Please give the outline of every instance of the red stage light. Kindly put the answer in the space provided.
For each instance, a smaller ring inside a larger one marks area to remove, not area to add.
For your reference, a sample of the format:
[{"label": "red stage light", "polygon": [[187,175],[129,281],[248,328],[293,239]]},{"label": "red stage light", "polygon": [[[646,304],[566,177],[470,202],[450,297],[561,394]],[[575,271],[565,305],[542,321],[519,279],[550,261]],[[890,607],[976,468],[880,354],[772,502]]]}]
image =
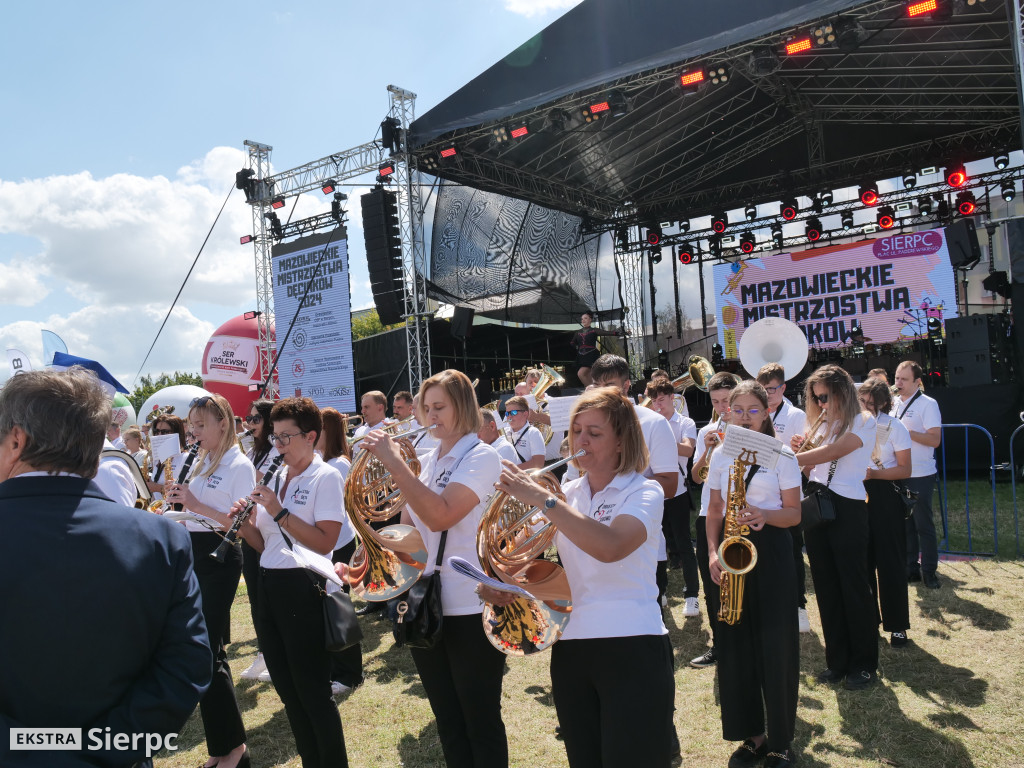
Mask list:
[{"label": "red stage light", "polygon": [[809,242],[817,242],[822,236],[822,223],[818,217],[813,217],[808,219],[805,226],[805,234]]},{"label": "red stage light", "polygon": [[592,115],[609,110],[610,106],[608,101],[604,101],[599,103],[590,105],[589,110]]},{"label": "red stage light", "polygon": [[389,164],[384,164],[379,167],[379,175],[384,178],[393,174],[395,170],[394,164],[387,163]]},{"label": "red stage light", "polygon": [[810,37],[792,41],[786,44],[785,48],[787,55],[791,55],[809,50],[812,48],[812,42]]},{"label": "red stage light", "polygon": [[694,261],[692,250],[688,245],[680,245],[678,252],[678,259],[680,263],[685,265],[690,264]]},{"label": "red stage light", "polygon": [[694,87],[705,81],[705,72],[702,70],[688,72],[683,74],[680,79],[680,82],[683,87]]},{"label": "red stage light", "polygon": [[444,159],[448,159],[456,156],[457,152],[455,146],[451,146],[440,150],[440,157]]},{"label": "red stage light", "polygon": [[250,243],[254,239],[252,235],[246,235],[240,237],[240,244],[246,244]]},{"label": "red stage light", "polygon": [[798,203],[794,200],[783,202],[780,209],[780,214],[784,220],[791,221],[796,218],[799,210]]},{"label": "red stage light", "polygon": [[728,228],[728,221],[727,214],[723,213],[717,213],[712,216],[711,226],[714,232],[721,234]]},{"label": "red stage light", "polygon": [[921,0],[923,1],[911,3],[907,8],[907,13],[909,17],[914,17],[929,13],[938,9],[938,0]]},{"label": "red stage light", "polygon": [[873,206],[878,203],[879,197],[876,185],[872,184],[868,185],[864,185],[860,188],[859,195],[861,200],[864,205]]},{"label": "red stage light", "polygon": [[946,180],[949,186],[956,188],[962,187],[966,182],[968,178],[965,168],[962,166],[951,168],[947,170]]},{"label": "red stage light", "polygon": [[646,239],[647,243],[652,246],[656,246],[660,244],[662,235],[660,229],[654,228],[647,231]]},{"label": "red stage light", "polygon": [[963,216],[969,216],[976,212],[976,199],[974,193],[970,191],[965,191],[957,194],[957,211]]},{"label": "red stage light", "polygon": [[527,135],[529,131],[527,125],[523,125],[512,129],[510,132],[511,137],[517,139]]},{"label": "red stage light", "polygon": [[321,187],[323,194],[327,195],[333,193],[336,187],[336,182],[332,179],[327,179]]},{"label": "red stage light", "polygon": [[740,237],[740,249],[745,254],[750,254],[756,249],[756,241],[752,232],[747,229]]},{"label": "red stage light", "polygon": [[272,200],[271,205],[272,209],[280,209],[284,207],[285,201],[283,197],[279,197]]},{"label": "red stage light", "polygon": [[877,215],[877,222],[879,227],[883,229],[891,229],[895,223],[894,211],[891,206],[885,206],[880,208]]}]

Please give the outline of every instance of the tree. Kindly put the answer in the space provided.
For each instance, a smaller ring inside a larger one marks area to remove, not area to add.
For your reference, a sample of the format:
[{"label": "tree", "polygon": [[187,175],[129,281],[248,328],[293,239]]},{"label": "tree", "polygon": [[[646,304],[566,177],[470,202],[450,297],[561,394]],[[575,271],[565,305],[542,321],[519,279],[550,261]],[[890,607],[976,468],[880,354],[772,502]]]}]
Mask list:
[{"label": "tree", "polygon": [[357,313],[353,313],[351,323],[353,341],[394,329],[403,328],[402,323],[386,326],[382,324],[375,308]]},{"label": "tree", "polygon": [[197,373],[180,372],[176,371],[172,374],[161,373],[155,380],[149,376],[142,376],[139,386],[126,397],[132,404],[140,418],[144,417],[140,412],[141,407],[153,393],[170,386],[188,384],[203,387],[202,377]]}]

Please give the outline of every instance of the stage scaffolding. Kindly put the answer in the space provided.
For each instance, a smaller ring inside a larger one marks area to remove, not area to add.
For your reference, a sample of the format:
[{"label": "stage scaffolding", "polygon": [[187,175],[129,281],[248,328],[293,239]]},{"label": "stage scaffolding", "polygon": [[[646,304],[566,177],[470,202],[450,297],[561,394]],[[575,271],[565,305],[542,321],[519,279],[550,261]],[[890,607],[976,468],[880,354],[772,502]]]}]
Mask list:
[{"label": "stage scaffolding", "polygon": [[644,298],[643,294],[644,266],[646,252],[642,247],[638,250],[629,250],[629,243],[622,243],[615,237],[614,255],[620,288],[622,305],[624,310],[623,325],[627,335],[625,340],[626,356],[631,372],[632,381],[643,381],[642,369],[647,358],[646,349]]}]

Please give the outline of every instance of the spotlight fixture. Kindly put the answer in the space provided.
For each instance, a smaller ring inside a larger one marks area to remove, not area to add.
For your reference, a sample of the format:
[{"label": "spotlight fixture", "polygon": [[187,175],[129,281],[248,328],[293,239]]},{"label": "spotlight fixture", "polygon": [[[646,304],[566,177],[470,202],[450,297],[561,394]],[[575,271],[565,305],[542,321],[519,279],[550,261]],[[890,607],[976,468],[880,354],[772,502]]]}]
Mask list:
[{"label": "spotlight fixture", "polygon": [[854,227],[854,215],[852,210],[842,211],[841,218],[841,226],[844,231],[848,231]]},{"label": "spotlight fixture", "polygon": [[791,221],[796,218],[799,211],[799,206],[795,198],[788,199],[790,200],[783,201],[780,207],[780,215],[787,221]]},{"label": "spotlight fixture", "polygon": [[994,162],[996,169],[1003,170],[1009,166],[1009,159],[1008,152],[1002,151],[997,154],[994,158]]},{"label": "spotlight fixture", "polygon": [[529,126],[525,121],[508,126],[508,130],[509,136],[513,139],[519,139],[529,135]]},{"label": "spotlight fixture", "polygon": [[649,225],[646,236],[646,242],[652,246],[657,246],[661,243],[662,235],[662,231],[660,227],[656,225]]},{"label": "spotlight fixture", "polygon": [[621,91],[613,90],[608,93],[604,99],[594,101],[582,108],[582,117],[586,123],[594,122],[606,116],[619,117],[629,112],[629,104]]},{"label": "spotlight fixture", "polygon": [[956,200],[958,213],[963,216],[971,216],[976,210],[976,198],[973,192],[969,190],[963,190],[957,194]]},{"label": "spotlight fixture", "polygon": [[342,208],[341,203],[348,197],[342,193],[335,193],[331,208],[331,215],[334,220],[340,224],[344,217],[344,211]]},{"label": "spotlight fixture", "polygon": [[713,213],[711,220],[711,227],[713,231],[719,234],[723,233],[728,226],[728,220],[727,213],[723,211]]},{"label": "spotlight fixture", "polygon": [[693,248],[688,243],[683,243],[678,246],[678,259],[680,263],[686,265],[691,264],[694,260]]},{"label": "spotlight fixture", "polygon": [[937,204],[936,213],[937,218],[941,220],[945,220],[950,218],[950,210],[948,201],[944,199],[940,199]]},{"label": "spotlight fixture", "polygon": [[689,232],[690,228],[690,222],[687,218],[678,222],[678,226],[680,233],[684,233]]},{"label": "spotlight fixture", "polygon": [[907,16],[911,18],[915,18],[927,15],[931,16],[933,20],[945,20],[951,18],[953,9],[950,0],[908,0],[906,7]]},{"label": "spotlight fixture", "polygon": [[277,210],[283,208],[285,204],[285,201],[283,197],[276,197],[271,202],[271,209]]},{"label": "spotlight fixture", "polygon": [[787,56],[790,56],[811,50],[813,46],[811,36],[796,38],[786,42],[785,49]]},{"label": "spotlight fixture", "polygon": [[713,236],[708,238],[708,249],[711,255],[716,258],[722,256],[722,239],[718,236]]},{"label": "spotlight fixture", "polygon": [[554,108],[548,112],[544,122],[544,129],[554,133],[564,133],[571,123],[572,119],[568,111],[560,108]]},{"label": "spotlight fixture", "polygon": [[835,27],[830,23],[825,23],[815,28],[811,33],[815,43],[818,47],[830,45],[836,42],[836,34]]},{"label": "spotlight fixture", "polygon": [[378,169],[378,175],[375,181],[379,184],[391,182],[391,177],[395,172],[395,165],[391,162],[387,162],[380,165]]},{"label": "spotlight fixture", "polygon": [[430,172],[436,171],[439,166],[437,154],[432,153],[431,153],[418,157],[418,167],[422,170]]},{"label": "spotlight fixture", "polygon": [[918,198],[918,213],[922,216],[930,216],[934,209],[934,198],[929,195]]},{"label": "spotlight fixture", "polygon": [[823,231],[821,220],[817,216],[807,219],[805,226],[805,233],[809,242],[816,242],[821,238]]},{"label": "spotlight fixture", "polygon": [[656,265],[661,263],[662,259],[662,255],[660,247],[650,250],[650,256],[651,262]]},{"label": "spotlight fixture", "polygon": [[949,186],[955,188],[959,188],[964,186],[968,179],[966,171],[962,163],[958,165],[946,167],[946,181]]},{"label": "spotlight fixture", "polygon": [[876,220],[880,229],[891,229],[895,223],[895,212],[892,206],[881,206],[878,210],[876,216]]},{"label": "spotlight fixture", "polygon": [[455,160],[458,156],[457,148],[453,144],[442,148],[439,152],[440,161],[450,161]]},{"label": "spotlight fixture", "polygon": [[782,227],[782,225],[777,222],[773,222],[770,226],[772,240],[774,245],[778,249],[782,249],[784,242],[784,237]]},{"label": "spotlight fixture", "polygon": [[491,141],[498,144],[508,141],[509,137],[508,130],[502,125],[494,127],[491,132]]},{"label": "spotlight fixture", "polygon": [[746,205],[744,211],[744,215],[747,221],[752,221],[757,218],[757,207],[754,203],[750,203]]},{"label": "spotlight fixture", "polygon": [[910,170],[904,174],[902,179],[904,188],[907,189],[912,189],[916,186],[917,178],[916,172]]},{"label": "spotlight fixture", "polygon": [[834,194],[832,189],[824,189],[818,194],[817,198],[821,203],[822,206],[831,206],[834,201]]},{"label": "spotlight fixture", "polygon": [[283,228],[278,215],[272,212],[265,214],[265,218],[269,221],[273,235],[279,240],[283,238]]},{"label": "spotlight fixture", "polygon": [[709,67],[706,74],[712,85],[724,84],[728,82],[730,77],[730,72],[728,67],[722,63]]},{"label": "spotlight fixture", "polygon": [[862,203],[868,206],[873,206],[877,204],[879,197],[877,184],[874,182],[868,182],[861,185],[859,189],[859,196]]},{"label": "spotlight fixture", "polygon": [[240,244],[244,245],[249,243],[253,241],[254,237],[251,235],[245,235],[240,237]]},{"label": "spotlight fixture", "polygon": [[758,78],[769,76],[778,70],[781,66],[781,62],[778,54],[774,48],[770,46],[761,46],[752,50],[749,60],[749,67],[750,73],[753,77]]},{"label": "spotlight fixture", "polygon": [[756,249],[756,242],[755,237],[749,229],[740,234],[739,243],[740,250],[745,254],[750,254]]},{"label": "spotlight fixture", "polygon": [[716,64],[706,68],[688,70],[680,75],[679,84],[685,94],[692,94],[697,92],[704,86],[708,84],[717,85],[727,83],[730,77],[730,69],[724,64]]},{"label": "spotlight fixture", "polygon": [[1001,185],[1001,195],[1005,202],[1012,202],[1015,198],[1016,195],[1015,184],[1012,180],[1006,180]]},{"label": "spotlight fixture", "polygon": [[324,195],[328,195],[334,192],[336,187],[336,183],[334,179],[328,179],[323,182],[321,189]]}]

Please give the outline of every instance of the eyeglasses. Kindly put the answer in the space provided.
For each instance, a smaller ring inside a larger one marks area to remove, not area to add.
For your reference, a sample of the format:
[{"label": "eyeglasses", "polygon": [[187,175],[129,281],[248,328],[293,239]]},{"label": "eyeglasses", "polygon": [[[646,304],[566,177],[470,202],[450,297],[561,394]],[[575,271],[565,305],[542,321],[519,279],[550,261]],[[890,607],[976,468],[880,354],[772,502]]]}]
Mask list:
[{"label": "eyeglasses", "polygon": [[816,394],[811,394],[814,401],[820,404],[826,404],[829,399],[828,393],[820,395]]},{"label": "eyeglasses", "polygon": [[156,428],[152,430],[154,435],[165,435],[174,434],[174,430],[168,429],[160,429]]},{"label": "eyeglasses", "polygon": [[758,408],[753,408],[745,410],[740,408],[731,408],[731,412],[739,417],[747,416],[754,417],[761,413],[762,409]]},{"label": "eyeglasses", "polygon": [[508,410],[510,411],[506,411],[506,415],[509,416],[515,416],[525,411],[519,410]]},{"label": "eyeglasses", "polygon": [[276,443],[286,446],[290,443],[291,439],[299,435],[303,435],[307,433],[306,431],[300,431],[295,433],[289,434],[288,433],[272,434],[269,437],[270,440]]},{"label": "eyeglasses", "polygon": [[204,407],[214,400],[211,396],[201,396],[193,399],[190,403],[189,408],[190,410],[197,407]]},{"label": "eyeglasses", "polygon": [[248,417],[246,420],[249,424],[257,425],[261,424],[263,420],[261,414],[257,413]]},{"label": "eyeglasses", "polygon": [[765,386],[764,389],[769,395],[773,395],[780,389],[782,385],[778,385],[776,386]]}]

